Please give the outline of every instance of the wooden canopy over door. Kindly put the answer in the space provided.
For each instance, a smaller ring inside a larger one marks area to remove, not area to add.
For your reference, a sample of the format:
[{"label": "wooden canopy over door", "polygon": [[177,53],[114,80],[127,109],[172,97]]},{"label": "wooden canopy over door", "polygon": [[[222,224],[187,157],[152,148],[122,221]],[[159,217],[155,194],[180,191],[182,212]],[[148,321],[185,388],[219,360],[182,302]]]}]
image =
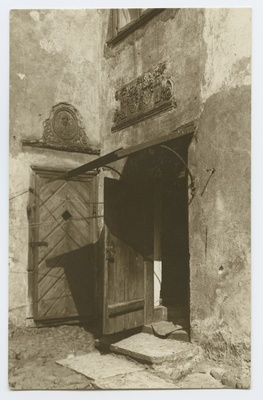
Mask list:
[{"label": "wooden canopy over door", "polygon": [[41,170],[34,168],[34,185],[30,217],[30,241],[29,246],[33,271],[33,285],[34,319],[43,321],[56,319],[89,318],[93,317],[95,312],[94,290],[95,284],[95,257],[96,239],[95,235],[96,197],[96,177],[94,173],[85,174],[67,181],[62,179],[55,180],[53,179],[64,171],[50,170]]},{"label": "wooden canopy over door", "polygon": [[145,257],[144,250],[145,246],[144,242],[145,224],[146,222],[143,216],[143,208],[144,199],[137,193],[131,193],[123,182],[112,179],[105,178],[104,185],[104,195],[105,207],[104,211],[105,223],[105,251],[103,309],[103,334],[110,334],[138,327],[153,321],[153,262]]}]

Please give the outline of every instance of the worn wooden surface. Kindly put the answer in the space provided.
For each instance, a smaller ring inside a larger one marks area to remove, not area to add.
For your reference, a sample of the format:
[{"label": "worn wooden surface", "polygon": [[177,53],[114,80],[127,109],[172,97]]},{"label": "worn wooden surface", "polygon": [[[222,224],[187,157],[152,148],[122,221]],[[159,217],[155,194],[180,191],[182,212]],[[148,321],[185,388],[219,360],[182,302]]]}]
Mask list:
[{"label": "worn wooden surface", "polygon": [[144,244],[140,242],[143,235],[144,223],[141,213],[143,213],[143,206],[141,203],[141,198],[136,191],[131,191],[124,182],[111,179],[105,179],[105,212],[106,234],[105,246],[106,256],[104,270],[104,299],[103,334],[111,334],[142,326],[147,318],[147,307],[152,308],[154,303],[151,299],[153,294],[152,287],[152,271],[149,267],[145,270]]},{"label": "worn wooden surface", "polygon": [[[63,180],[51,181],[54,175],[54,171],[46,171],[42,173],[39,170],[35,176],[36,187],[34,193],[35,204],[34,221],[31,230],[30,239],[41,244],[32,247],[31,264],[34,270],[34,320],[47,320],[61,318],[84,318],[94,313],[94,261],[95,235],[93,224],[93,217],[95,197],[96,178],[92,176],[87,176],[74,180],[67,181]],[[41,242],[48,244],[42,247]]]}]

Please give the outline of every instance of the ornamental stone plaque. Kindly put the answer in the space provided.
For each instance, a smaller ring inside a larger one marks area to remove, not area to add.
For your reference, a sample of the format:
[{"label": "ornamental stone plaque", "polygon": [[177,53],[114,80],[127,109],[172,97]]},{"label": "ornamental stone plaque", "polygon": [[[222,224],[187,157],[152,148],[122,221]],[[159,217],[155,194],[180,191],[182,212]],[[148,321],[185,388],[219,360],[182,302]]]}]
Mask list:
[{"label": "ornamental stone plaque", "polygon": [[173,99],[173,85],[171,79],[165,75],[166,64],[164,62],[154,69],[145,73],[116,91],[115,98],[117,105],[115,110],[112,131],[116,131],[122,129],[127,126],[131,125],[151,116],[152,115],[175,106],[177,106]]},{"label": "ornamental stone plaque", "polygon": [[49,119],[45,120],[43,124],[44,126],[43,141],[50,144],[59,144],[67,146],[79,146],[84,147],[88,145],[88,141],[81,118],[77,110],[71,105],[67,103],[60,103],[52,107]]},{"label": "ornamental stone plaque", "polygon": [[49,118],[43,122],[44,130],[42,138],[38,140],[23,140],[23,145],[26,146],[48,148],[58,150],[74,152],[80,152],[90,154],[100,154],[100,150],[90,146],[88,138],[86,135],[83,122],[77,109],[70,104],[66,103],[60,103],[52,107]]}]

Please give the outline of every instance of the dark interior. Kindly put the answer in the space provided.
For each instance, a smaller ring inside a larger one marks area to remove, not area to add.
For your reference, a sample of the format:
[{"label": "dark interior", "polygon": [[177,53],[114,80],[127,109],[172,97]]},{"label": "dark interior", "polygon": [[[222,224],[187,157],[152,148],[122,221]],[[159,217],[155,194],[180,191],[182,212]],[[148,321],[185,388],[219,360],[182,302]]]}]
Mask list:
[{"label": "dark interior", "polygon": [[[186,329],[189,327],[189,253],[188,230],[188,176],[185,167],[178,157],[166,148],[158,147],[146,150],[128,158],[122,173],[123,182],[127,196],[126,208],[128,203],[133,205],[122,219],[126,221],[126,235],[123,235],[128,243],[147,258],[153,259],[153,188],[157,181],[162,192],[162,281],[161,293],[162,303],[168,309],[168,320],[181,325]],[[189,138],[172,140],[166,144],[180,155],[187,164]],[[115,190],[115,202],[117,192]]]}]

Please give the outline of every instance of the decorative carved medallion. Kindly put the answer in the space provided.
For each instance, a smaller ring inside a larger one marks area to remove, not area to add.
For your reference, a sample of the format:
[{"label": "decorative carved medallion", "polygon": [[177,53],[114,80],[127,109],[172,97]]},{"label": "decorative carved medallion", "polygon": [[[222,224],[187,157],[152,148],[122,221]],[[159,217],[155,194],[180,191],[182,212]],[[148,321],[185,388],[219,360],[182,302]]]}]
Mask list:
[{"label": "decorative carved medallion", "polygon": [[118,103],[118,106],[115,111],[112,131],[116,131],[142,120],[152,115],[172,107],[177,106],[173,100],[173,85],[171,80],[164,73],[166,67],[164,63],[162,63],[155,69],[144,74],[116,91],[115,95],[115,99]]},{"label": "decorative carved medallion", "polygon": [[100,153],[99,149],[94,149],[90,147],[88,139],[85,133],[84,126],[78,110],[68,103],[60,103],[54,106],[53,105],[49,118],[43,122],[44,130],[42,139],[38,140],[23,140],[23,145],[35,147],[42,147],[66,151],[81,152],[91,154],[98,154]]},{"label": "decorative carved medallion", "polygon": [[53,107],[51,111],[50,117],[43,124],[44,126],[43,141],[50,144],[61,144],[67,146],[77,146],[84,147],[88,145],[88,140],[85,133],[83,124],[80,116],[78,112],[72,105],[65,103],[60,103]]}]

